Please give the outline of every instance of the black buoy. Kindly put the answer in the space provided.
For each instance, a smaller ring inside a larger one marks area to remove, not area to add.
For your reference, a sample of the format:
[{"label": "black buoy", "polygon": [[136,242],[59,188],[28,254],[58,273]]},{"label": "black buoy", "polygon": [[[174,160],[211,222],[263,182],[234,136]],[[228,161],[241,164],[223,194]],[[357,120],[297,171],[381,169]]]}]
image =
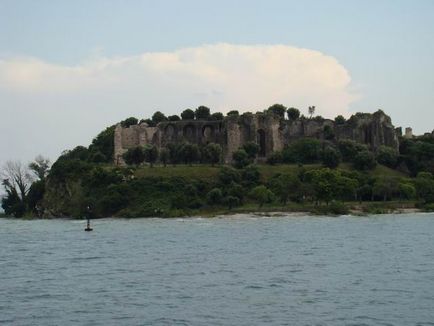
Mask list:
[{"label": "black buoy", "polygon": [[89,204],[86,208],[86,213],[87,223],[87,227],[86,225],[85,231],[93,231],[93,230],[90,226],[90,219],[92,215],[92,210],[90,205]]},{"label": "black buoy", "polygon": [[85,229],[85,231],[93,231],[93,228],[90,227],[90,220],[91,219],[87,218],[87,225]]}]

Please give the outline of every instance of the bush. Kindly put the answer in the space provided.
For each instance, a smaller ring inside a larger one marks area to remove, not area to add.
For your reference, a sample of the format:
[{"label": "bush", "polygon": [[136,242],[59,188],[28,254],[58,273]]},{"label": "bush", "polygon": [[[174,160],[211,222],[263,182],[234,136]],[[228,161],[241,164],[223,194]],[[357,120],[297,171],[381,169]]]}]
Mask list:
[{"label": "bush", "polygon": [[275,104],[271,106],[267,109],[267,112],[269,112],[281,118],[284,118],[286,110],[287,110],[285,106],[281,104]]},{"label": "bush", "polygon": [[234,196],[227,196],[223,198],[223,204],[227,206],[229,210],[230,210],[235,207],[239,205],[240,203],[240,199]]},{"label": "bush", "polygon": [[217,113],[213,113],[210,118],[210,119],[215,121],[222,120],[224,119],[224,115],[220,112],[215,112]]},{"label": "bush", "polygon": [[203,149],[203,158],[205,162],[210,163],[214,166],[214,164],[219,163],[221,159],[222,152],[222,148],[219,144],[213,143],[208,143]]},{"label": "bush", "polygon": [[253,165],[249,165],[243,169],[241,173],[242,175],[242,179],[245,185],[249,186],[258,184],[260,180],[260,173],[257,166]]},{"label": "bush", "polygon": [[196,109],[195,114],[195,118],[198,120],[209,120],[210,118],[210,110],[208,107],[202,106],[200,106]]},{"label": "bush", "polygon": [[385,146],[380,146],[377,150],[376,154],[376,158],[377,162],[381,164],[391,168],[395,168],[397,164],[398,158],[398,153],[392,148]]},{"label": "bush", "polygon": [[260,209],[263,205],[263,204],[272,202],[274,195],[271,190],[264,186],[263,184],[252,189],[249,195],[251,198],[258,202]]},{"label": "bush", "polygon": [[322,164],[326,167],[331,168],[337,168],[341,160],[341,156],[339,152],[335,149],[334,148],[329,146],[325,148],[322,154]]},{"label": "bush", "polygon": [[168,121],[173,121],[171,122],[179,121],[182,119],[177,115],[170,115],[172,116],[168,116]]},{"label": "bush", "polygon": [[291,144],[285,148],[282,152],[283,158],[283,162],[288,163],[301,163],[305,164],[312,163],[316,163],[320,161],[321,155],[321,143],[318,139],[305,138],[297,141]]},{"label": "bush", "polygon": [[125,128],[130,127],[132,125],[137,125],[138,123],[138,119],[134,117],[131,117],[126,119],[122,121],[121,122],[121,126]]},{"label": "bush", "polygon": [[346,120],[342,115],[337,115],[339,116],[335,117],[335,122],[337,125],[341,125],[345,124]]},{"label": "bush", "polygon": [[184,110],[181,114],[182,121],[183,120],[194,120],[195,114],[195,112],[194,111],[190,109],[188,109]]},{"label": "bush", "polygon": [[233,158],[233,164],[236,168],[241,169],[245,167],[250,164],[250,160],[248,155],[246,151],[244,149],[240,149],[236,151],[235,151],[232,156]]},{"label": "bush", "polygon": [[287,113],[288,119],[293,121],[297,120],[300,116],[300,111],[298,109],[294,108],[288,108]]},{"label": "bush", "polygon": [[240,172],[232,167],[225,166],[220,169],[218,176],[219,183],[224,186],[228,186],[232,183],[236,183],[240,182],[241,178]]},{"label": "bush", "polygon": [[144,150],[142,146],[138,146],[127,150],[127,152],[122,155],[122,156],[124,160],[127,165],[139,165],[144,162],[145,158],[145,154]]},{"label": "bush", "polygon": [[227,115],[228,116],[239,116],[239,111],[237,110],[232,110],[228,112]]},{"label": "bush", "polygon": [[259,146],[257,143],[253,142],[246,142],[242,147],[242,149],[244,149],[248,156],[248,158],[252,160],[255,159],[259,151]]},{"label": "bush", "polygon": [[166,121],[168,120],[166,116],[161,112],[159,111],[157,111],[153,114],[152,119],[152,120],[155,125],[161,122]]},{"label": "bush", "polygon": [[353,163],[354,168],[357,170],[365,171],[366,170],[371,170],[375,168],[377,164],[374,154],[369,151],[365,150],[358,153],[354,156]]},{"label": "bush", "polygon": [[361,144],[351,140],[340,140],[338,144],[338,148],[342,156],[343,161],[346,162],[351,162],[356,155],[360,152],[368,150],[366,146],[366,145]]},{"label": "bush", "polygon": [[267,163],[271,165],[282,163],[283,160],[283,156],[281,151],[275,151],[271,153],[267,159]]},{"label": "bush", "polygon": [[207,203],[211,205],[217,205],[221,203],[222,201],[223,195],[221,189],[217,188],[213,188],[207,195]]}]

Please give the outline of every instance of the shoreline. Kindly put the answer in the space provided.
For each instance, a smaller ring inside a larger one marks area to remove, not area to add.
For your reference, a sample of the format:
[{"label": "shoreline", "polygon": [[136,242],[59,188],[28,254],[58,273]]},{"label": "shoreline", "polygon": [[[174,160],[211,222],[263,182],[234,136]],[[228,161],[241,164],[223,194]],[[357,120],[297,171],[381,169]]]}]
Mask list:
[{"label": "shoreline", "polygon": [[[430,211],[414,207],[399,207],[389,208],[383,207],[384,210],[375,212],[364,211],[361,207],[349,209],[347,213],[337,214],[307,210],[295,210],[291,209],[285,210],[281,208],[279,209],[251,209],[244,209],[241,207],[238,209],[197,212],[193,212],[190,214],[171,216],[151,216],[147,217],[141,216],[134,217],[128,216],[109,216],[98,218],[90,218],[93,220],[108,219],[106,218],[117,219],[143,219],[156,218],[165,219],[188,218],[224,218],[229,216],[242,215],[250,215],[268,217],[276,217],[289,216],[293,217],[300,216],[312,217],[325,216],[337,217],[346,216],[360,217],[393,214],[411,214],[430,213]],[[35,216],[17,217],[1,215],[0,219],[31,220],[86,220],[86,218],[82,217],[61,216],[61,217],[50,216],[40,217]]]}]

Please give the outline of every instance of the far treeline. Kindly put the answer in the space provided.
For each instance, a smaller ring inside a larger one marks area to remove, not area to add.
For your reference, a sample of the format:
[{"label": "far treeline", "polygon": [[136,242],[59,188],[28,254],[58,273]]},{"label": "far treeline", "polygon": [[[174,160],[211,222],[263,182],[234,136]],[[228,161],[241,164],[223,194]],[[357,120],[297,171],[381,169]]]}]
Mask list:
[{"label": "far treeline", "polygon": [[[388,147],[380,147],[374,152],[364,145],[350,140],[333,141],[333,130],[329,131],[331,136],[323,140],[308,138],[298,140],[285,147],[282,151],[272,153],[265,164],[255,164],[259,148],[255,142],[248,143],[234,153],[232,166],[222,165],[222,149],[219,144],[210,143],[204,146],[188,143],[173,143],[159,151],[155,146],[142,146],[130,149],[124,155],[126,167],[113,166],[114,138],[114,125],[99,133],[88,147],[79,146],[63,153],[51,167],[47,159],[40,157],[28,165],[17,162],[7,162],[1,171],[2,183],[6,193],[2,200],[2,206],[7,216],[24,217],[98,217],[117,216],[122,217],[175,216],[222,213],[228,211],[277,210],[304,210],[324,214],[346,214],[351,208],[371,212],[383,212],[395,207],[416,207],[427,210],[434,210],[434,138],[429,135],[418,137],[400,139],[399,153]],[[207,107],[202,106],[194,110],[188,109],[183,111],[180,116],[166,116],[158,111],[149,119],[143,120],[151,126],[163,121],[202,119],[222,120],[224,116],[220,113],[211,113]],[[315,107],[309,107],[309,117],[301,116],[299,110],[276,104],[265,110],[265,114],[275,114],[288,119],[323,119],[315,115]],[[126,127],[141,122],[135,118],[128,118],[120,123]],[[345,123],[345,118],[338,116],[335,123]],[[227,115],[239,115],[238,111],[230,111]]]}]

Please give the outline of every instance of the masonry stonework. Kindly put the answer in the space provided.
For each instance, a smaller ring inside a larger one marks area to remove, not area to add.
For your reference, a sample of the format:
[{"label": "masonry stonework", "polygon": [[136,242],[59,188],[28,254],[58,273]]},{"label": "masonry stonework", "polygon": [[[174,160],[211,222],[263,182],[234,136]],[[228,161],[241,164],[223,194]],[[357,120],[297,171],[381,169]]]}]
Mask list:
[{"label": "masonry stonework", "polygon": [[[172,122],[161,122],[155,128],[143,123],[125,128],[118,124],[115,129],[114,144],[114,164],[123,165],[122,155],[130,148],[151,144],[156,146],[160,149],[165,147],[170,143],[190,142],[199,145],[205,145],[209,143],[216,143],[221,145],[223,150],[223,159],[225,163],[230,163],[232,159],[232,153],[248,142],[256,142],[260,148],[258,160],[263,162],[272,152],[281,150],[288,144],[302,138],[313,138],[335,142],[345,139],[353,140],[367,145],[373,150],[383,145],[391,147],[398,151],[399,143],[398,139],[399,129],[394,127],[389,116],[380,110],[372,114],[366,113],[357,113],[341,125],[332,120],[326,119],[313,119],[301,118],[294,121],[284,119],[276,115],[263,113],[252,114],[248,113],[238,116],[230,116],[218,121],[194,120],[184,120]],[[327,137],[326,130],[333,135],[331,139]]]}]

